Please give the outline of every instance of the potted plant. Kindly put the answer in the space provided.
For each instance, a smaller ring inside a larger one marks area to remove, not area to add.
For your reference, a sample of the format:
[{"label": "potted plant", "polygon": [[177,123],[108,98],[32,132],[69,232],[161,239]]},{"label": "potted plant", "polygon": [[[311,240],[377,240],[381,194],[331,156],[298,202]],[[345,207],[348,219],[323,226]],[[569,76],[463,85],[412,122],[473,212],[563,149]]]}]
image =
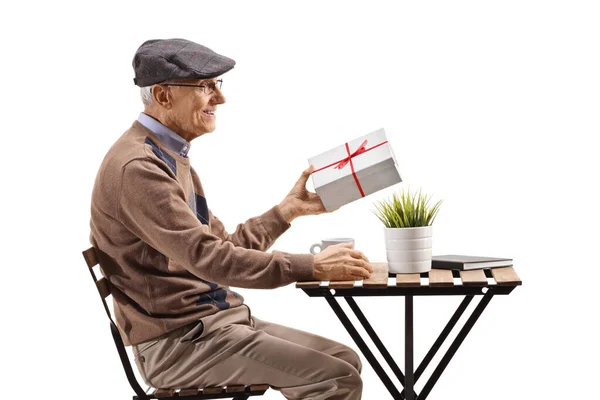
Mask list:
[{"label": "potted plant", "polygon": [[438,201],[433,207],[429,207],[429,198],[419,190],[418,196],[410,193],[410,188],[406,193],[403,189],[399,197],[395,192],[392,199],[375,202],[376,209],[372,212],[385,224],[384,233],[389,272],[394,273],[417,273],[426,272],[431,269],[432,247],[432,226],[442,200]]}]

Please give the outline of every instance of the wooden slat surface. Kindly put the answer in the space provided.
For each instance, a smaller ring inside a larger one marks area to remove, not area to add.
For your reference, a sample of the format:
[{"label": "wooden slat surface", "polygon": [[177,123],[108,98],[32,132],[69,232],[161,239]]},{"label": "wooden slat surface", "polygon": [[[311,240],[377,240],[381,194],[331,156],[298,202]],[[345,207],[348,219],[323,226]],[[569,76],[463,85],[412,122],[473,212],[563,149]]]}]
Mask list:
[{"label": "wooden slat surface", "polygon": [[156,398],[172,397],[175,393],[175,390],[171,389],[157,389],[154,394]]},{"label": "wooden slat surface", "polygon": [[106,298],[110,293],[110,285],[107,279],[103,277],[104,278],[102,278],[96,282],[96,285],[100,294],[102,298]]},{"label": "wooden slat surface", "polygon": [[435,269],[431,269],[429,273],[429,286],[434,287],[450,287],[454,286],[453,279],[452,271],[450,270]]},{"label": "wooden slat surface", "polygon": [[229,386],[229,384],[226,388],[226,392],[229,393],[235,393],[244,392],[245,390],[245,386],[243,385],[233,385]]},{"label": "wooden slat surface", "polygon": [[330,281],[328,287],[333,289],[348,288],[353,288],[355,284],[356,281]]},{"label": "wooden slat surface", "polygon": [[89,268],[91,268],[98,264],[98,261],[94,246],[92,247],[88,249],[82,252],[82,253],[87,264]]},{"label": "wooden slat surface", "polygon": [[184,396],[188,396],[197,395],[199,390],[197,389],[183,389],[179,391],[179,396],[183,397]]},{"label": "wooden slat surface", "polygon": [[500,268],[492,268],[491,272],[498,285],[507,285],[512,286],[517,285],[521,285],[522,283],[520,279],[513,268],[514,267],[504,267]]},{"label": "wooden slat surface", "polygon": [[267,384],[259,384],[255,385],[251,385],[250,387],[250,391],[265,391],[269,389],[271,387]]},{"label": "wooden slat surface", "polygon": [[[374,262],[370,264],[375,268],[370,278],[363,281],[363,288],[386,288],[388,285],[388,268],[387,263],[381,262]],[[498,285],[511,286],[520,285],[523,283],[512,266],[511,267],[493,268],[486,272],[495,279]],[[453,274],[453,270],[432,269],[429,273],[429,287],[454,287]],[[483,269],[463,271],[457,271],[464,286],[488,286],[488,281],[487,276]],[[419,274],[396,274],[396,286],[401,287],[417,287],[421,286]],[[328,287],[335,289],[346,288],[353,288],[355,285],[355,281],[330,281]],[[321,282],[317,281],[296,282],[296,288],[316,288],[320,287]]]},{"label": "wooden slat surface", "polygon": [[319,287],[321,282],[319,281],[302,281],[300,282],[296,282],[296,288],[317,288]]},{"label": "wooden slat surface", "polygon": [[203,393],[206,394],[219,394],[223,392],[223,388],[221,387],[207,387],[203,389]]},{"label": "wooden slat surface", "polygon": [[483,269],[475,269],[477,270],[460,271],[460,277],[464,286],[487,286],[488,282]]},{"label": "wooden slat surface", "polygon": [[420,274],[416,273],[417,274],[397,274],[396,277],[396,286],[401,287],[419,287],[420,285]]},{"label": "wooden slat surface", "polygon": [[388,284],[388,267],[387,263],[381,262],[372,262],[371,265],[373,268],[373,272],[370,278],[363,280],[363,287],[368,288],[387,288]]}]

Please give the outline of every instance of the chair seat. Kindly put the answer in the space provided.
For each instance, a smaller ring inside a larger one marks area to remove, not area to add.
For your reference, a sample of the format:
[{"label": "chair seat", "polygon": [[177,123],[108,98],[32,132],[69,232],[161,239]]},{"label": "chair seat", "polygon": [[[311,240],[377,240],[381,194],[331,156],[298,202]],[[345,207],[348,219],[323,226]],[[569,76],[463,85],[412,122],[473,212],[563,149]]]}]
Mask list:
[{"label": "chair seat", "polygon": [[[196,389],[157,389],[149,398],[153,398],[166,400],[171,399],[178,399],[185,398],[189,400],[228,398],[236,395],[247,396],[261,396],[269,389],[269,385],[263,384],[256,384],[252,385],[229,385],[221,387],[208,387]],[[136,400],[137,396],[133,398]]]}]

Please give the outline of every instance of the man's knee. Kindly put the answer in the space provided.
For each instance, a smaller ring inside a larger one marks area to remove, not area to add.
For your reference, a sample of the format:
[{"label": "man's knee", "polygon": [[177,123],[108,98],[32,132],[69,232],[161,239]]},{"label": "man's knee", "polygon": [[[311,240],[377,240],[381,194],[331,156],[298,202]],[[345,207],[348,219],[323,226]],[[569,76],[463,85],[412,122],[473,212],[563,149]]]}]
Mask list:
[{"label": "man's knee", "polygon": [[351,350],[353,355],[353,362],[350,363],[356,368],[356,369],[359,373],[359,375],[362,371],[362,363],[359,355],[353,350]]},{"label": "man's knee", "polygon": [[362,378],[360,375],[360,371],[359,373],[354,375],[354,379],[356,390],[362,392],[363,384]]},{"label": "man's knee", "polygon": [[352,399],[360,399],[362,394],[363,388],[363,382],[358,369],[353,369],[352,374],[347,378],[349,379],[347,387],[349,388],[348,393]]},{"label": "man's knee", "polygon": [[354,350],[349,347],[345,347],[344,351],[338,357],[352,365],[359,373],[360,374],[362,370],[362,363],[360,359],[360,357]]}]

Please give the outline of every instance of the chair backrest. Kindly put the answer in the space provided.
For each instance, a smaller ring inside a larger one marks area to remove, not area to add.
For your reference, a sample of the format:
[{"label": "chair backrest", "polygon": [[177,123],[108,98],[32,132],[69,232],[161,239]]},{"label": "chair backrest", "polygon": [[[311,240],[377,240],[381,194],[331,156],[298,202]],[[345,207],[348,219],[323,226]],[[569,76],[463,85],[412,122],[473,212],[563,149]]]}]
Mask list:
[{"label": "chair backrest", "polygon": [[106,299],[111,293],[111,286],[109,281],[104,276],[97,280],[93,267],[99,264],[97,249],[94,246],[82,252],[96,287],[99,293],[106,312],[110,322],[110,329],[125,372],[128,380],[132,388],[140,400],[148,400],[150,398],[141,387],[136,379],[128,356],[123,342],[117,327],[110,312]]}]

